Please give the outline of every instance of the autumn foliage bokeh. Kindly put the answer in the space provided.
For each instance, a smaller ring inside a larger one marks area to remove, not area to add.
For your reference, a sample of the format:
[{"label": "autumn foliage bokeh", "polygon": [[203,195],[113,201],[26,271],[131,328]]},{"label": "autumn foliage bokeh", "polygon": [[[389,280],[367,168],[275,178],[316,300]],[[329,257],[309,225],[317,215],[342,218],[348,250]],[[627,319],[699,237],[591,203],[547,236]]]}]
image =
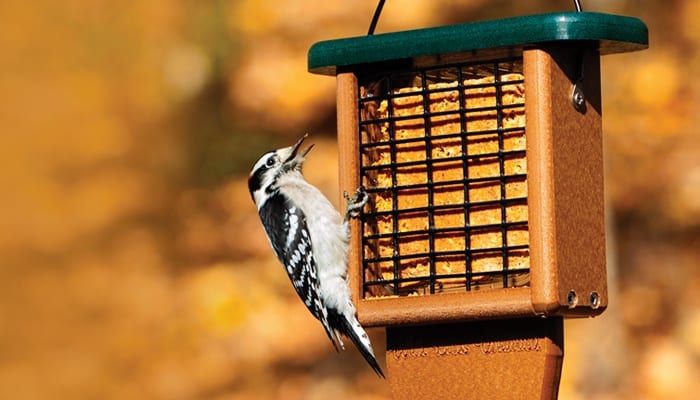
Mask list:
[{"label": "autumn foliage bokeh", "polygon": [[[289,144],[307,131],[316,145],[305,168],[306,176],[336,202],[336,168],[334,79],[306,72],[306,51],[315,41],[365,33],[376,2],[314,1],[273,2],[248,0],[196,2],[79,0],[63,2],[5,0],[0,5],[0,125],[2,129],[0,219],[0,397],[16,399],[248,399],[389,399],[389,385],[377,379],[354,349],[336,355],[321,328],[297,298],[264,237],[245,183],[248,169],[263,151]],[[700,139],[700,80],[700,3],[692,0],[653,2],[583,0],[586,10],[632,15],[644,19],[650,29],[649,51],[604,57],[602,66],[604,126],[609,223],[611,306],[599,319],[566,321],[566,353],[560,399],[692,398],[700,389]],[[573,8],[572,1],[451,1],[389,0],[377,29],[382,32]],[[370,331],[378,353],[383,353],[383,332]]]}]

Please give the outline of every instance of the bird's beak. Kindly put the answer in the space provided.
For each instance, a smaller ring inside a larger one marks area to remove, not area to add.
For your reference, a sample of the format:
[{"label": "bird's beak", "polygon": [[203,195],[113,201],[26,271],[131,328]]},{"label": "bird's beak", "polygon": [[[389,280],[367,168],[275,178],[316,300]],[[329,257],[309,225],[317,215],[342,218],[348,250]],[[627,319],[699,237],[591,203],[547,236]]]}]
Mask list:
[{"label": "bird's beak", "polygon": [[308,135],[308,133],[306,133],[292,146],[291,151],[288,156],[284,161],[285,164],[291,162],[295,165],[292,166],[300,165],[304,160],[304,158],[313,147],[313,144],[308,147],[299,154],[298,151],[301,145]]}]

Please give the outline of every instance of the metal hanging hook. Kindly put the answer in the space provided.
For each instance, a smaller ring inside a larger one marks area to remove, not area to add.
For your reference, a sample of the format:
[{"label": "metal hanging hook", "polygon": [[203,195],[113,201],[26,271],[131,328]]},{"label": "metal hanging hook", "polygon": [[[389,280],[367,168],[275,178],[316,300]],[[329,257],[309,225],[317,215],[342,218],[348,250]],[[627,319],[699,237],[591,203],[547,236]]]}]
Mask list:
[{"label": "metal hanging hook", "polygon": [[[384,5],[386,0],[379,0],[369,27],[367,35],[373,35]],[[574,0],[574,4],[577,12],[582,12],[581,0]]]},{"label": "metal hanging hook", "polygon": [[373,35],[379,18],[383,8],[385,1],[386,0],[379,0],[377,7],[375,10],[370,26],[368,30],[368,35]]},{"label": "metal hanging hook", "polygon": [[[570,100],[572,105],[578,112],[582,113],[586,113],[586,97],[583,89],[584,77],[584,55],[581,55],[578,78],[574,84],[570,96]],[[574,0],[575,7],[578,13],[582,12],[582,9],[580,0]]]}]

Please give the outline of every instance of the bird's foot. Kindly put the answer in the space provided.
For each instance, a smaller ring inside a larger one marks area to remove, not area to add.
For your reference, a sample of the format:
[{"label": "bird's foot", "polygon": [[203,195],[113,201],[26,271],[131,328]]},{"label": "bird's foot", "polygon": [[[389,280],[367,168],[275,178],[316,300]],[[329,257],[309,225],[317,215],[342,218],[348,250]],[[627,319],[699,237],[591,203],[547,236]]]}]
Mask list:
[{"label": "bird's foot", "polygon": [[350,197],[346,190],[343,195],[347,203],[345,218],[345,221],[347,221],[351,218],[359,217],[361,210],[368,201],[369,197],[365,189],[361,186],[354,192],[352,197]]}]

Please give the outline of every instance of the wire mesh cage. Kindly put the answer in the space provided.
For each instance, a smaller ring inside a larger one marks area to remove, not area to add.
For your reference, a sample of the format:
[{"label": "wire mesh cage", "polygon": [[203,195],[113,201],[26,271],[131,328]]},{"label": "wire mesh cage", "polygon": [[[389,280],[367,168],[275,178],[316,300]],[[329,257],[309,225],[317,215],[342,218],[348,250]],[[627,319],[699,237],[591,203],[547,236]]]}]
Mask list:
[{"label": "wire mesh cage", "polygon": [[508,317],[597,315],[607,307],[603,190],[599,55],[644,49],[647,45],[646,25],[634,18],[584,12],[548,14],[336,40],[316,43],[309,51],[309,71],[336,76],[341,192],[364,187],[370,198],[359,219],[352,221],[348,276],[361,323],[370,326],[389,326]]},{"label": "wire mesh cage", "polygon": [[362,242],[365,297],[426,294],[522,286],[529,283],[529,265],[527,217],[527,167],[525,153],[525,116],[524,83],[521,57],[480,62],[463,63],[362,77],[359,83],[360,173],[362,184],[370,195],[370,207],[362,216]]}]

